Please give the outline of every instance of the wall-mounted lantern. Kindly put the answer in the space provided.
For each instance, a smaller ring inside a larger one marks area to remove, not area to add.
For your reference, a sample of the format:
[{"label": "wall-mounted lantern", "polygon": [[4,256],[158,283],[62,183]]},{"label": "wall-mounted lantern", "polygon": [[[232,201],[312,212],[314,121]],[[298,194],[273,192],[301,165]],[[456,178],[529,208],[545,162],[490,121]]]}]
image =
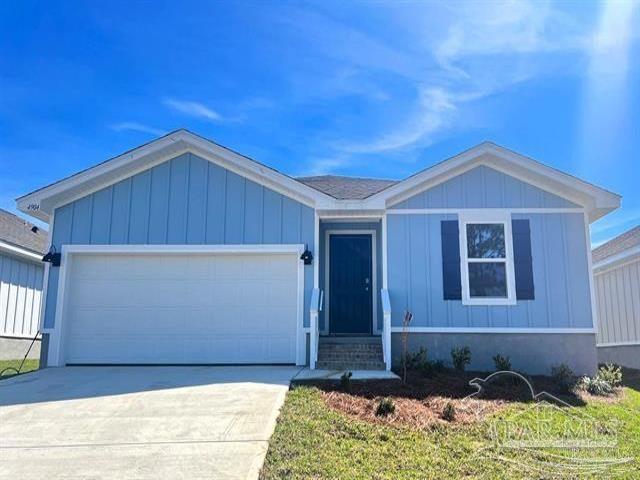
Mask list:
[{"label": "wall-mounted lantern", "polygon": [[51,263],[51,265],[55,267],[59,267],[61,263],[61,253],[58,253],[53,245],[50,248],[49,252],[43,256],[42,261],[44,262]]},{"label": "wall-mounted lantern", "polygon": [[304,265],[311,265],[313,260],[313,256],[310,250],[306,247],[305,246],[305,250],[302,254],[300,258],[304,263]]}]

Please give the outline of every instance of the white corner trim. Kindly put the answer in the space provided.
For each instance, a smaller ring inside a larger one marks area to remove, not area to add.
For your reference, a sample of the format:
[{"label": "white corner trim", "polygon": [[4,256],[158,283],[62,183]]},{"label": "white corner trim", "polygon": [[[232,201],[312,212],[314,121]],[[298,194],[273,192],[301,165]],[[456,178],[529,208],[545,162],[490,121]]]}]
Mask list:
[{"label": "white corner trim", "polygon": [[[545,334],[594,334],[597,332],[592,328],[521,328],[493,327],[425,327],[414,326],[407,329],[408,333],[510,333],[515,334],[530,333],[534,334],[538,333]],[[403,327],[391,327],[392,333],[402,333]]]},{"label": "white corner trim", "polygon": [[364,230],[352,229],[348,230],[332,229],[325,230],[325,270],[324,274],[325,286],[324,299],[325,305],[324,312],[325,325],[322,331],[323,336],[329,334],[330,328],[330,235],[343,235],[356,234],[371,235],[372,241],[372,277],[371,281],[372,287],[372,334],[379,334],[377,318],[378,314],[377,295],[377,246],[376,231],[371,229]]},{"label": "white corner trim", "polygon": [[295,254],[298,267],[297,271],[296,340],[296,365],[302,365],[306,364],[306,331],[304,325],[304,262],[298,257],[304,252],[305,246],[301,244],[286,244],[282,245],[62,245],[62,257],[59,276],[54,328],[43,329],[43,333],[50,334],[48,357],[48,366],[63,366],[65,362],[64,347],[65,317],[67,296],[66,290],[73,261],[74,255],[109,254],[115,253],[140,255],[147,254],[169,254],[173,255],[190,254],[254,254],[258,253],[277,254]]},{"label": "white corner trim", "polygon": [[[495,211],[474,211],[461,212],[458,217],[461,278],[462,290],[462,304],[467,306],[476,305],[490,306],[501,305],[516,305],[517,301],[516,296],[515,275],[511,221],[511,215],[507,212],[499,210]],[[481,259],[469,260],[468,255],[466,229],[468,224],[478,224],[480,223],[503,224],[505,243],[505,251],[506,257],[502,259]],[[477,263],[487,262],[491,263],[498,262],[505,264],[507,294],[506,298],[471,297],[468,270],[468,266],[470,262]]]},{"label": "white corner trim", "polygon": [[590,226],[587,212],[584,215],[584,231],[588,273],[588,278],[590,298],[590,304],[592,315],[592,325],[595,330],[598,331],[599,325],[598,312],[593,269],[590,236]]},{"label": "white corner trim", "polygon": [[631,346],[640,346],[640,341],[625,341],[623,342],[616,342],[598,343],[597,342],[596,347],[602,348],[603,347],[610,347]]},{"label": "white corner trim", "polygon": [[27,260],[38,263],[42,261],[43,255],[9,243],[0,240],[0,251],[12,255],[17,256],[24,260]]}]

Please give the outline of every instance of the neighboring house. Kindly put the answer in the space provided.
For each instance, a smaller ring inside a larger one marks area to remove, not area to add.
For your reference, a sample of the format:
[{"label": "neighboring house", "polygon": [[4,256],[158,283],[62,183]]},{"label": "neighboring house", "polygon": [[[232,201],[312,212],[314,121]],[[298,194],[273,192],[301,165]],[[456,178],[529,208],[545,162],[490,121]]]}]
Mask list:
[{"label": "neighboring house", "polygon": [[[22,359],[38,331],[41,309],[44,267],[41,260],[47,244],[47,232],[11,213],[0,209],[0,360],[15,359]],[[40,350],[39,340],[33,347],[30,353],[30,358],[38,358]]]},{"label": "neighboring house", "polygon": [[594,249],[592,253],[598,310],[597,312],[598,328],[597,340],[599,361],[603,363],[611,362],[640,370],[640,225]]},{"label": "neighboring house", "polygon": [[510,356],[515,369],[548,373],[550,365],[564,361],[579,373],[591,373],[596,367],[594,301],[590,263],[589,223],[619,207],[619,196],[489,142],[482,144],[399,182],[343,177],[308,177],[297,180],[187,131],[179,130],[16,200],[20,209],[52,225],[52,246],[62,254],[60,267],[49,266],[42,354],[48,366],[71,364],[273,364],[284,363],[325,367],[386,368],[400,359],[402,320],[406,309],[414,313],[409,335],[410,348],[427,347],[430,357],[448,359],[451,347],[469,345],[473,358],[471,368],[493,368],[492,356],[498,353]]}]

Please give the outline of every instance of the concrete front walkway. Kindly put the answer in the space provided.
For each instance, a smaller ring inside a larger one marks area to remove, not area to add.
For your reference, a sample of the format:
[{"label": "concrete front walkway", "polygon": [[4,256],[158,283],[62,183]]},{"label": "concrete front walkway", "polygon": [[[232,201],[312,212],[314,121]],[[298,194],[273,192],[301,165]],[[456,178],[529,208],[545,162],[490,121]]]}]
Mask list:
[{"label": "concrete front walkway", "polygon": [[48,369],[0,381],[0,478],[55,479],[59,478],[198,479],[236,479],[257,478],[279,410],[283,403],[290,381],[301,369],[292,367],[67,367]]}]

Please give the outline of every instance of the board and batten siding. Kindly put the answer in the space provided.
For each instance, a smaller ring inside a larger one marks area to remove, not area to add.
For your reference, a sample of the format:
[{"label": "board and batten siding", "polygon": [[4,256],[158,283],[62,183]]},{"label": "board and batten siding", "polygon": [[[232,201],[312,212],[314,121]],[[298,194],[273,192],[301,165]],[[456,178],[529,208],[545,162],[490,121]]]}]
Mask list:
[{"label": "board and batten siding", "polygon": [[598,312],[598,323],[597,344],[630,344],[635,343],[640,344],[640,255],[633,260],[612,267],[594,270],[595,287]]},{"label": "board and batten siding", "polygon": [[519,300],[514,306],[464,306],[460,300],[443,300],[441,220],[457,220],[457,214],[431,214],[387,215],[388,240],[388,282],[392,311],[392,326],[402,326],[402,316],[405,309],[414,313],[412,327],[459,328],[593,328],[592,319],[587,252],[585,237],[584,217],[582,213],[535,213],[531,214],[513,214],[511,219],[528,219],[530,223],[535,295],[535,300]]},{"label": "board and batten siding", "polygon": [[38,331],[40,315],[44,268],[41,264],[27,261],[8,255],[0,254],[0,336],[20,338],[33,338]]},{"label": "board and batten siding", "polygon": [[[63,244],[206,244],[210,245],[257,244],[306,244],[310,250],[314,250],[314,210],[309,207],[190,153],[186,153],[66,205],[55,210],[52,242],[59,252]],[[54,327],[59,268],[51,268],[47,293],[44,327]],[[310,295],[313,287],[313,266],[305,266],[305,291],[304,324],[308,327]]]},{"label": "board and batten siding", "polygon": [[413,196],[408,199],[393,206],[392,209],[441,208],[579,208],[579,206],[565,199],[491,168],[486,166],[478,166],[436,186]]}]

